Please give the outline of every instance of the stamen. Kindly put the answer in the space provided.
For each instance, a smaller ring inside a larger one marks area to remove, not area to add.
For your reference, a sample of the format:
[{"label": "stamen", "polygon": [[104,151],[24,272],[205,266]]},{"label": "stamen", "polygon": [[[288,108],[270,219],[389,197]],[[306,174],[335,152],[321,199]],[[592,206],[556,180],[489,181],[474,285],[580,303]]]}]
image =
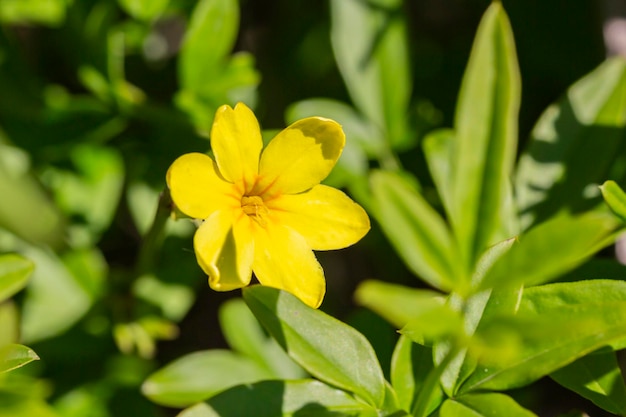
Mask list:
[{"label": "stamen", "polygon": [[265,205],[262,198],[258,196],[243,196],[241,200],[241,206],[243,211],[246,215],[250,216],[261,225],[264,226],[268,223],[266,217],[269,213],[269,211]]}]

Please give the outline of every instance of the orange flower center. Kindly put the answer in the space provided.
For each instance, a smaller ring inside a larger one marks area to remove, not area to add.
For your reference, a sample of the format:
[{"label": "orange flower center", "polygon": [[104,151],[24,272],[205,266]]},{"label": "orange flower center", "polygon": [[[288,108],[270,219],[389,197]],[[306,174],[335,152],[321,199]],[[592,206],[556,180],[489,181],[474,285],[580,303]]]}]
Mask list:
[{"label": "orange flower center", "polygon": [[262,198],[258,196],[243,196],[241,200],[241,206],[244,213],[255,220],[262,226],[265,226],[267,223],[267,215],[269,214],[269,210],[265,205]]}]

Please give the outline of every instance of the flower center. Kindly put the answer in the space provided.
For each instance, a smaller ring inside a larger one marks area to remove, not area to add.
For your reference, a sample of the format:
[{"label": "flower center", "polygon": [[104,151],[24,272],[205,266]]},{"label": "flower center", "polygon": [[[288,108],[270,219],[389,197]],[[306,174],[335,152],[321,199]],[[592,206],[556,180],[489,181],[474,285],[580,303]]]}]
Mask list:
[{"label": "flower center", "polygon": [[251,217],[256,221],[262,226],[264,226],[268,223],[266,217],[269,213],[269,211],[265,205],[262,198],[258,196],[243,196],[241,200],[241,205],[243,212],[247,215]]}]

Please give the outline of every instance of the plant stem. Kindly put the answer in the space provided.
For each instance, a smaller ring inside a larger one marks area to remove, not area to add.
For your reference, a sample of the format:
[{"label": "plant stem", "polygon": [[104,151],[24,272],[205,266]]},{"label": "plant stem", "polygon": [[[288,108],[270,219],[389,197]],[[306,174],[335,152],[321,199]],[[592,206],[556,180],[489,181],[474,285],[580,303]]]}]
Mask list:
[{"label": "plant stem", "polygon": [[162,238],[164,228],[171,213],[172,207],[172,200],[169,191],[166,187],[165,190],[160,194],[158,204],[153,223],[144,238],[137,259],[135,267],[136,278],[149,270],[153,263],[155,256],[155,252],[159,245]]},{"label": "plant stem", "polygon": [[426,417],[428,408],[439,383],[441,376],[450,363],[456,356],[459,352],[459,348],[453,346],[438,366],[432,369],[429,373],[420,392],[411,414],[415,417]]}]

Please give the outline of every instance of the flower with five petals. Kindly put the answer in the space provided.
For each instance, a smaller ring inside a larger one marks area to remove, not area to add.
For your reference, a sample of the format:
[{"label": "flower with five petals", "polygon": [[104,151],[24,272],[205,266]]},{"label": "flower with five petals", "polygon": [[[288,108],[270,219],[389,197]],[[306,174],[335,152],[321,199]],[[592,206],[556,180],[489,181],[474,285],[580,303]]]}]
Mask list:
[{"label": "flower with five petals", "polygon": [[175,207],[186,215],[202,221],[194,235],[194,249],[198,263],[208,276],[210,286],[217,291],[227,291],[249,285],[253,272],[261,284],[289,291],[310,306],[316,308],[321,304],[325,291],[324,273],[312,250],[332,250],[350,246],[362,238],[370,228],[369,218],[362,208],[339,190],[320,184],[337,162],[345,143],[345,136],[339,124],[329,119],[312,117],[297,121],[275,136],[264,149],[257,119],[249,108],[240,102],[233,108],[224,104],[216,113],[211,132],[211,143],[214,159],[205,154],[193,153],[182,155],[172,164],[167,173],[167,182]]}]

